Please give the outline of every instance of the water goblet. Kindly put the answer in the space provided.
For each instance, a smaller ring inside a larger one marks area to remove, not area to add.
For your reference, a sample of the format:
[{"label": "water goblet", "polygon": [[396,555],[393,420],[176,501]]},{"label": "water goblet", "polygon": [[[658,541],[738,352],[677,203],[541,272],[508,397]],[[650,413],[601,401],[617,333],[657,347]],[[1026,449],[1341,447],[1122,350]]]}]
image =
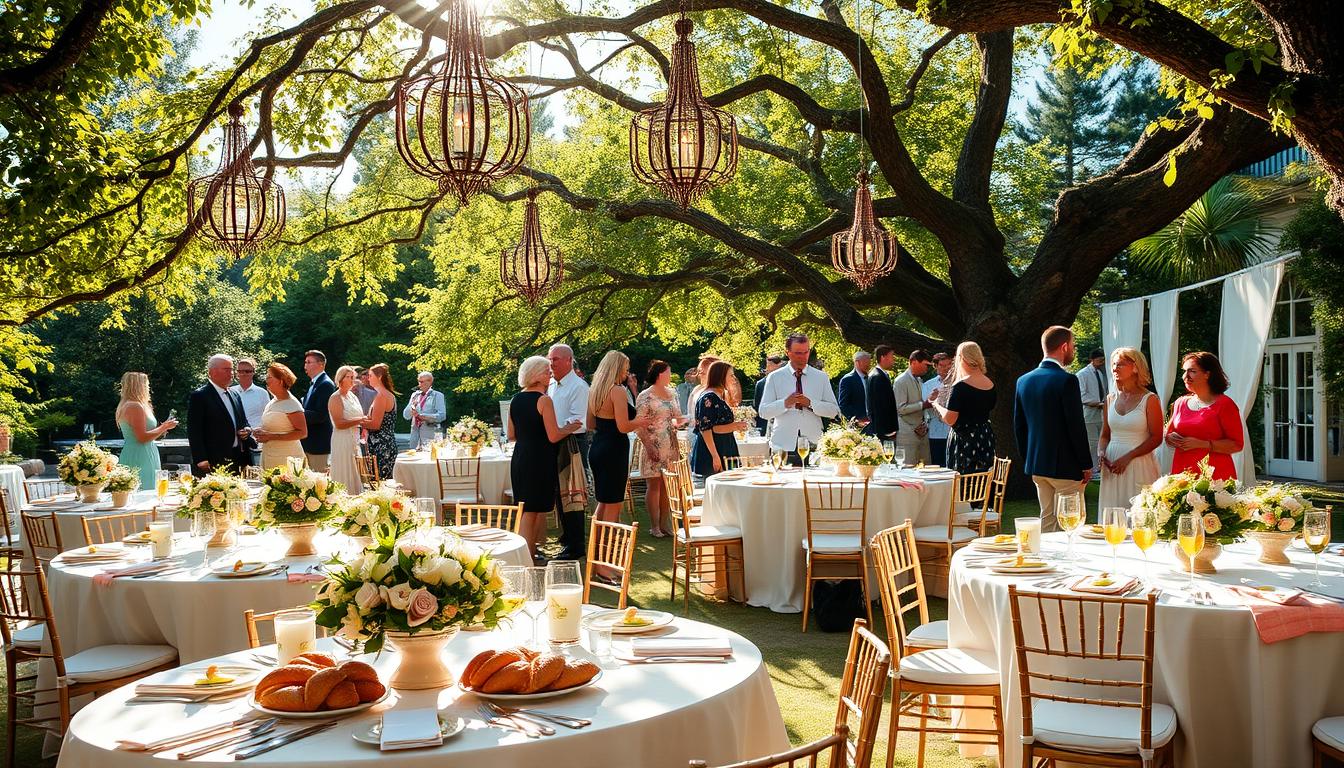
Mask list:
[{"label": "water goblet", "polygon": [[522,610],[531,620],[531,636],[528,644],[530,648],[541,649],[538,632],[539,626],[539,618],[546,610],[546,566],[525,566],[522,578],[522,592],[524,599]]},{"label": "water goblet", "polygon": [[1056,519],[1061,529],[1067,533],[1068,537],[1067,551],[1064,560],[1075,561],[1081,559],[1074,551],[1075,535],[1078,528],[1082,525],[1084,517],[1082,493],[1076,491],[1068,491],[1055,494],[1055,507]]},{"label": "water goblet", "polygon": [[1319,555],[1328,546],[1331,536],[1329,512],[1324,510],[1312,510],[1305,513],[1303,525],[1303,539],[1309,550],[1313,552],[1314,557],[1315,575],[1314,580],[1308,584],[1309,587],[1320,588],[1327,586],[1321,579],[1319,564]]}]

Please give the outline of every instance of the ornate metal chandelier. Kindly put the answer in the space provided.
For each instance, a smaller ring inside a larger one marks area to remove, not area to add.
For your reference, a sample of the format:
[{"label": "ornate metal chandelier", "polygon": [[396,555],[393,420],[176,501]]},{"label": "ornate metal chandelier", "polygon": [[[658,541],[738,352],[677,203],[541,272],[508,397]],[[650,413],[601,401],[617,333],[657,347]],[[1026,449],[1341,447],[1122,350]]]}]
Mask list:
[{"label": "ornate metal chandelier", "polygon": [[187,212],[189,226],[196,226],[196,232],[214,247],[227,251],[238,257],[265,248],[278,239],[285,225],[286,209],[284,190],[278,183],[258,172],[251,162],[246,131],[241,120],[243,110],[241,104],[235,102],[228,107],[229,118],[223,130],[223,147],[220,163],[215,173],[189,180],[187,191]]},{"label": "ornate metal chandelier", "polygon": [[519,88],[492,75],[486,63],[477,14],[470,0],[447,0],[446,38],[448,48],[445,59],[436,69],[402,84],[396,92],[395,106],[397,146],[404,160],[416,173],[436,180],[442,193],[452,192],[464,206],[470,198],[500,179],[514,173],[526,155],[530,139],[530,116],[527,95]]},{"label": "ornate metal chandelier", "polygon": [[883,229],[877,222],[874,214],[867,170],[860,169],[855,178],[857,183],[853,221],[850,229],[832,235],[832,263],[836,270],[851,280],[862,290],[867,290],[877,279],[894,271],[897,260],[897,242],[894,236]]},{"label": "ornate metal chandelier", "polygon": [[501,281],[505,287],[515,292],[534,306],[546,295],[557,287],[563,279],[563,254],[559,249],[547,246],[543,241],[536,200],[539,191],[533,187],[528,193],[521,238],[517,246],[502,251],[500,266]]},{"label": "ornate metal chandelier", "polygon": [[631,167],[638,181],[654,186],[685,208],[711,188],[727,183],[736,174],[738,143],[736,123],[732,115],[709,104],[702,95],[694,44],[689,40],[693,25],[683,4],[675,27],[678,38],[673,47],[668,95],[664,104],[641,112],[633,118],[630,130]]}]

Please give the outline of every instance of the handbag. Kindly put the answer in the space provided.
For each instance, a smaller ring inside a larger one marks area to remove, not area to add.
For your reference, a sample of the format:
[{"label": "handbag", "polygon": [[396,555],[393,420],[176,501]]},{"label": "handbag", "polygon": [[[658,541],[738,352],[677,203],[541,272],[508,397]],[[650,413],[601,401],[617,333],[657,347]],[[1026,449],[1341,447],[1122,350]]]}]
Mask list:
[{"label": "handbag", "polygon": [[818,626],[823,632],[850,632],[855,619],[866,616],[863,594],[862,582],[854,579],[843,580],[822,580],[814,582],[812,586],[812,612],[816,618]]},{"label": "handbag", "polygon": [[571,434],[562,442],[557,458],[560,498],[560,512],[585,512],[587,508],[588,490],[578,439]]}]

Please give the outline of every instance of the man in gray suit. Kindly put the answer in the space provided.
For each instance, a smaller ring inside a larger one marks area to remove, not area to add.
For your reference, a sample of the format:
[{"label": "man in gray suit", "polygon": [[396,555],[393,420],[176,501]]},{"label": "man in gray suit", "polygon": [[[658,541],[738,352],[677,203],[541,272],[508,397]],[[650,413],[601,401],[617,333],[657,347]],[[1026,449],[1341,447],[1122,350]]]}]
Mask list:
[{"label": "man in gray suit", "polygon": [[418,448],[431,442],[437,429],[441,429],[441,424],[446,418],[446,399],[442,393],[432,389],[433,375],[428,372],[419,372],[417,380],[417,391],[411,393],[408,403],[403,412],[403,416],[412,422],[410,441],[412,448]]},{"label": "man in gray suit", "polygon": [[893,386],[900,425],[896,438],[896,447],[904,449],[906,463],[912,465],[931,462],[931,453],[925,414],[932,404],[923,396],[922,377],[926,374],[931,363],[931,357],[926,351],[916,349],[909,354],[909,368],[894,380]]},{"label": "man in gray suit", "polygon": [[1081,394],[1083,419],[1085,424],[1093,462],[1093,477],[1100,479],[1100,469],[1097,462],[1097,448],[1103,425],[1103,418],[1108,392],[1109,374],[1104,372],[1105,354],[1101,349],[1091,351],[1088,364],[1084,366],[1075,374],[1078,380]]}]

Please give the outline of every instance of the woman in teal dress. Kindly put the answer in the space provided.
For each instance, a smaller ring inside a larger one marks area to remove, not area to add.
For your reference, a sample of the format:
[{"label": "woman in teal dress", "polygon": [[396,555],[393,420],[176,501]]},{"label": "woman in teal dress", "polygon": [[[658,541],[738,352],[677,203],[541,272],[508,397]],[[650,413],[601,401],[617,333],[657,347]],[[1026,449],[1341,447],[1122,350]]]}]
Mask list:
[{"label": "woman in teal dress", "polygon": [[171,418],[160,425],[153,413],[148,378],[144,372],[126,372],[121,380],[121,399],[116,411],[116,420],[124,440],[124,446],[119,458],[119,464],[139,469],[140,488],[145,489],[155,489],[156,472],[160,469],[160,457],[154,441],[177,425],[177,420]]}]

